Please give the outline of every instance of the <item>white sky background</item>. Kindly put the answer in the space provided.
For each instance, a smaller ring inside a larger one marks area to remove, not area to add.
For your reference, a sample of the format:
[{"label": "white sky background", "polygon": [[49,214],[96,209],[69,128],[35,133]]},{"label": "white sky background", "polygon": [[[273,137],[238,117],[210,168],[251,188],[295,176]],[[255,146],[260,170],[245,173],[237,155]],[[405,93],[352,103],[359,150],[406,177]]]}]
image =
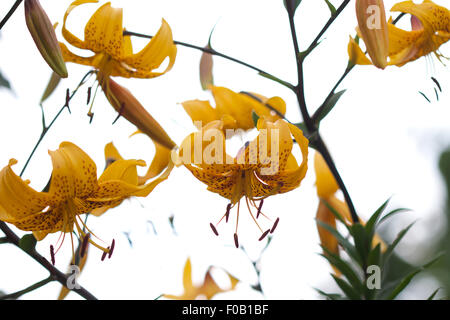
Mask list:
[{"label": "white sky background", "polygon": [[[392,67],[382,71],[372,67],[357,67],[339,88],[348,90],[322,125],[321,130],[361,216],[366,218],[391,195],[391,208],[408,207],[415,211],[395,220],[395,233],[411,221],[420,219],[399,250],[402,256],[413,262],[421,262],[426,256],[430,236],[442,232],[443,183],[437,170],[437,155],[450,141],[448,70],[434,58],[423,58],[402,68]],[[131,199],[99,218],[89,217],[88,226],[107,243],[116,238],[116,250],[111,260],[100,262],[101,252],[92,247],[80,283],[100,299],[153,299],[163,293],[182,293],[182,272],[186,258],[191,256],[194,281],[201,281],[209,264],[223,267],[242,281],[234,292],[215,296],[219,298],[258,299],[262,296],[249,287],[257,280],[250,261],[242,251],[234,248],[232,237],[236,210],[232,211],[232,224],[219,226],[220,237],[214,237],[208,222],[216,222],[225,212],[226,200],[210,192],[185,169],[181,166],[147,198]],[[130,31],[155,34],[163,17],[170,23],[175,39],[203,46],[207,41],[211,28],[217,23],[212,43],[216,50],[249,63],[291,82],[296,83],[296,69],[287,16],[281,0],[218,0],[122,1],[112,1],[114,7],[124,7],[124,26]],[[314,287],[329,288],[331,267],[319,255],[318,237],[314,219],[318,202],[314,185],[314,170],[310,161],[310,169],[300,188],[286,194],[271,197],[264,202],[264,212],[281,220],[271,244],[261,259],[261,282],[268,299],[317,299]],[[12,156],[20,161],[15,170],[19,172],[41,132],[41,116],[38,103],[50,75],[50,70],[38,53],[25,25],[22,5],[2,30],[0,42],[0,70],[11,82],[14,93],[0,88],[0,167],[6,166]],[[100,174],[104,165],[103,146],[112,140],[125,158],[143,158],[149,164],[153,156],[153,144],[144,136],[128,137],[135,129],[122,118],[112,127],[116,114],[99,91],[94,108],[94,122],[88,123],[85,86],[70,104],[72,113],[64,112],[38,149],[24,176],[38,190],[45,186],[52,169],[47,150],[55,150],[62,141],[74,142],[89,154],[96,163]],[[210,94],[201,90],[198,75],[200,52],[179,46],[174,69],[162,77],[146,80],[116,79],[119,83],[130,89],[177,143],[195,129],[179,103],[191,99],[211,99]],[[318,107],[346,67],[348,35],[354,33],[356,22],[353,5],[349,6],[325,35],[324,40],[305,62],[306,99],[311,113]],[[215,84],[237,91],[253,91],[269,97],[278,95],[287,102],[287,117],[296,122],[301,119],[294,94],[280,85],[257,75],[254,71],[217,57],[214,61]],[[0,245],[0,290],[13,293],[47,277],[47,271],[14,246]],[[295,18],[302,50],[309,45],[329,17],[328,8],[323,1],[303,0]],[[88,68],[69,63],[69,76],[45,104],[48,121],[65,102],[65,88],[74,88]],[[255,260],[263,244],[257,242],[259,234],[244,206],[240,222],[240,241]],[[98,5],[88,4],[76,9],[69,18],[68,29],[81,37],[85,24]],[[51,20],[60,23],[71,0],[40,0]],[[23,299],[55,299],[61,287],[57,282],[25,295]],[[65,270],[70,259],[70,240],[67,239],[56,258],[56,267]],[[425,298],[436,288],[436,282],[422,282],[421,291],[403,295],[408,298]],[[56,233],[38,244],[38,250],[49,259],[49,245],[58,241]],[[444,91],[436,103],[431,75],[439,80]],[[11,8],[14,0],[1,0],[1,17]],[[171,229],[167,218],[175,215],[176,236]],[[136,50],[147,42],[134,38]],[[432,100],[431,104],[418,94],[420,89]],[[129,232],[134,247],[130,246],[123,232]],[[450,56],[448,44],[441,49],[444,55]],[[385,1],[386,8],[390,9],[395,1]],[[152,221],[157,231],[155,236],[148,221]],[[71,293],[68,298],[79,299],[78,295]],[[392,240],[395,234],[387,234],[388,240]],[[331,1],[337,7],[341,1]],[[57,36],[62,39],[59,26]]]}]

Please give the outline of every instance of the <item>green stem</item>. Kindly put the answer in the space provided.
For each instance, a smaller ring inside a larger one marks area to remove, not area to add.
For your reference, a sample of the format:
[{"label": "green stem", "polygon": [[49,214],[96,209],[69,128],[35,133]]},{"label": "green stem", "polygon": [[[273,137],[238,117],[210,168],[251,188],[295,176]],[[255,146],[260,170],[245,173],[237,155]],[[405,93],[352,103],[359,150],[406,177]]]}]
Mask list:
[{"label": "green stem", "polygon": [[22,3],[23,0],[17,0],[13,5],[9,11],[6,15],[2,20],[0,23],[0,31],[2,28],[13,14],[21,3]]},{"label": "green stem", "polygon": [[58,112],[52,120],[48,126],[45,126],[45,118],[44,111],[41,105],[42,110],[43,128],[39,138],[36,143],[31,152],[20,174],[21,178],[22,177],[31,160],[40,144],[48,132],[62,113],[66,108],[70,111],[69,106],[69,102],[74,96],[77,92],[80,87],[84,84],[87,79],[87,77],[91,75],[94,71],[90,71],[84,75],[82,79],[72,93],[68,96],[67,100],[63,106]]},{"label": "green stem", "polygon": [[1,237],[0,240],[0,244],[2,244],[9,243],[9,239],[6,237]]},{"label": "green stem", "polygon": [[300,52],[298,42],[294,19],[294,15],[295,11],[291,2],[286,1],[286,7],[288,14],[291,33],[297,63],[298,83],[294,90],[296,95],[304,122],[309,135],[314,138],[314,143],[317,149],[323,157],[343,193],[345,200],[348,206],[354,223],[359,223],[359,219],[348,191],[338,171],[331,155],[320,135],[318,129],[315,124],[308,111],[305,99],[303,71],[303,62],[305,58],[317,44],[320,38],[348,4],[350,0],[345,0],[336,12],[329,20],[309,47],[307,51],[303,53]]},{"label": "green stem", "polygon": [[[229,56],[217,51],[210,47],[202,47],[179,41],[173,41],[174,44],[194,49],[211,54],[212,55],[218,56],[223,58],[234,62],[256,71],[262,76],[277,82],[291,89],[293,88],[293,85],[288,82],[281,79],[261,69],[249,64],[245,62]],[[124,31],[124,36],[133,36],[150,39],[154,36],[128,31]]]},{"label": "green stem", "polygon": [[15,300],[25,294],[40,288],[49,283],[53,281],[55,281],[54,280],[51,276],[47,278],[28,287],[22,290],[18,291],[17,292],[1,296],[0,295],[0,300]]}]

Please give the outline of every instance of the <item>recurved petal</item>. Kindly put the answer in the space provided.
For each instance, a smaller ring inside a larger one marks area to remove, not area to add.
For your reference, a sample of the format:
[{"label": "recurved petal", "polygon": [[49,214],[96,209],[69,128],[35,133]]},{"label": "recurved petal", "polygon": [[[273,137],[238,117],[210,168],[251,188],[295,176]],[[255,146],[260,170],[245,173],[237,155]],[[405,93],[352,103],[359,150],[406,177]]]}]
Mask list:
[{"label": "recurved petal", "polygon": [[194,100],[190,100],[182,103],[183,108],[192,120],[193,122],[197,121],[201,121],[203,125],[215,120],[219,120],[216,110],[212,107],[209,101]]},{"label": "recurved petal", "polygon": [[169,63],[167,67],[163,72],[153,73],[148,73],[149,77],[151,75],[155,76],[163,74],[171,69],[175,61],[177,50],[173,42],[172,32],[170,27],[167,22],[163,19],[162,24],[156,35],[151,40],[141,51],[135,54],[127,56],[123,59],[125,63],[138,71],[149,72],[159,67],[168,56],[169,60]]},{"label": "recurved petal", "polygon": [[138,183],[137,166],[144,166],[146,165],[145,161],[141,160],[126,160],[118,159],[110,164],[103,173],[100,177],[98,181],[100,183],[106,182],[112,180],[118,180],[123,181],[129,184],[137,186]]},{"label": "recurved petal", "polygon": [[61,49],[62,55],[65,62],[69,62],[76,63],[82,65],[91,66],[96,67],[96,63],[98,59],[98,55],[96,55],[88,57],[82,57],[77,55],[73,53],[68,49],[66,45],[60,42],[59,44]]},{"label": "recurved petal", "polygon": [[85,43],[86,47],[95,52],[105,52],[117,60],[121,60],[124,56],[123,18],[123,8],[112,8],[109,2],[99,8],[92,16],[85,27]]},{"label": "recurved petal", "polygon": [[143,177],[139,176],[138,179],[138,184],[141,185],[145,184],[148,180],[153,178],[157,176],[166,168],[167,168],[171,160],[171,150],[157,143],[152,140],[155,146],[155,155],[146,173]]},{"label": "recurved petal", "polygon": [[97,188],[97,169],[95,164],[91,158],[86,153],[73,143],[67,142],[63,142],[56,151],[49,151],[53,165],[52,177],[49,192],[52,201],[61,201],[73,197],[84,198],[90,196]]},{"label": "recurved petal", "polygon": [[216,105],[216,110],[219,116],[225,115],[229,115],[236,120],[236,127],[241,129],[246,130],[250,129],[254,127],[252,116],[252,109],[251,107],[252,103],[249,97],[239,94],[227,88],[223,87],[211,86],[211,91],[214,97]]},{"label": "recurved petal", "polygon": [[107,167],[114,162],[118,160],[124,160],[124,158],[122,157],[117,149],[112,142],[111,142],[106,145],[105,146],[105,150],[104,150],[106,166]]},{"label": "recurved petal", "polygon": [[334,194],[339,188],[335,179],[322,156],[317,152],[316,152],[314,160],[314,165],[316,177],[316,181],[317,193],[319,197],[323,198],[327,198]]},{"label": "recurved petal", "polygon": [[0,220],[8,222],[13,222],[22,219],[39,212],[46,208],[49,204],[49,197],[47,193],[37,192],[12,171],[12,166],[18,162],[12,158],[8,165],[0,171]]},{"label": "recurved petal", "polygon": [[[60,208],[51,209],[46,212],[38,212],[16,220],[12,223],[18,228],[25,231],[36,231],[40,232],[49,233],[55,232],[61,230],[61,222],[63,219],[63,214]],[[41,240],[38,237],[37,240]]]},{"label": "recurved petal", "polygon": [[99,1],[97,0],[75,0],[77,1],[73,1],[66,11],[64,17],[63,21],[62,34],[66,41],[67,41],[72,45],[78,48],[83,49],[87,49],[85,42],[81,40],[66,29],[66,21],[69,15],[73,9],[82,4],[89,3],[96,3]]},{"label": "recurved petal", "polygon": [[364,53],[360,47],[356,42],[353,37],[350,36],[349,39],[348,49],[349,61],[354,64],[359,65],[369,65],[373,64],[371,62]]}]

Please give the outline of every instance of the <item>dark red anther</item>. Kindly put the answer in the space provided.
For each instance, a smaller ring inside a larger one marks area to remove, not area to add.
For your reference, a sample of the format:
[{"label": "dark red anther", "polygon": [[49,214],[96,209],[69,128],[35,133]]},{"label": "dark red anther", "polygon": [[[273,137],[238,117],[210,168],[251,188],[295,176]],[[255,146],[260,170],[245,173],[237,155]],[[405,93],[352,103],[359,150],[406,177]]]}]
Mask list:
[{"label": "dark red anther", "polygon": [[[104,251],[101,258],[101,261],[104,261],[108,253],[108,251]],[[107,249],[109,250],[111,248],[108,247]]]},{"label": "dark red anther", "polygon": [[80,251],[80,257],[83,258],[85,256],[90,237],[90,233],[87,233],[83,239]]},{"label": "dark red anther", "polygon": [[70,99],[71,99],[70,95],[70,91],[67,87],[66,94],[65,107],[67,107],[69,111],[70,114],[71,112],[69,105]]},{"label": "dark red anther", "polygon": [[91,97],[91,93],[92,87],[88,87],[87,94],[87,104],[89,104]]},{"label": "dark red anther", "polygon": [[234,235],[234,240],[236,248],[239,248],[239,245],[238,236],[236,232]]},{"label": "dark red anther", "polygon": [[213,224],[211,223],[210,222],[210,226],[215,235],[218,236],[219,234],[217,230]]},{"label": "dark red anther", "polygon": [[261,236],[258,241],[262,241],[269,233],[271,230],[272,229],[269,229],[265,231]]},{"label": "dark red anther", "polygon": [[115,246],[115,239],[113,239],[111,245],[108,255],[108,259],[110,259],[113,253]]},{"label": "dark red anther", "polygon": [[225,220],[227,224],[228,221],[231,208],[231,203],[230,203],[227,205],[225,217],[226,220]]},{"label": "dark red anther", "polygon": [[50,245],[50,249],[51,261],[52,265],[55,265],[55,256],[54,249],[53,245]]},{"label": "dark red anther", "polygon": [[280,218],[278,217],[275,222],[271,230],[270,229],[270,233],[273,233],[275,230],[279,222]]},{"label": "dark red anther", "polygon": [[256,219],[258,219],[259,215],[260,215],[264,200],[262,199],[259,204],[257,212]]}]

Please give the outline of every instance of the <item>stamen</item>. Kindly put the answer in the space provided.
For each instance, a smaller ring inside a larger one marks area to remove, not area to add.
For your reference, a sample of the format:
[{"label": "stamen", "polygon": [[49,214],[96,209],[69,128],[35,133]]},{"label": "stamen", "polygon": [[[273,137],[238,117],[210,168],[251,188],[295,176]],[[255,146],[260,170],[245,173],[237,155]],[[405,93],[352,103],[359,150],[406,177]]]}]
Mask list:
[{"label": "stamen", "polygon": [[231,207],[232,206],[230,202],[227,206],[226,211],[225,218],[226,218],[225,222],[227,223],[228,221],[231,208]]},{"label": "stamen", "polygon": [[249,198],[245,197],[247,207],[252,218],[255,223],[260,230],[262,232],[263,232],[261,227],[259,225],[252,213],[249,203],[248,199]]},{"label": "stamen", "polygon": [[210,222],[210,226],[215,235],[218,236],[219,234],[217,230],[213,224],[211,223]]},{"label": "stamen", "polygon": [[234,235],[234,240],[236,248],[239,248],[239,245],[238,236],[236,232]]},{"label": "stamen", "polygon": [[262,241],[269,233],[271,230],[272,229],[269,229],[265,231],[261,236],[258,241]]},{"label": "stamen", "polygon": [[112,241],[110,250],[108,254],[108,259],[110,259],[113,253],[115,246],[115,239],[112,240]]},{"label": "stamen", "polygon": [[87,94],[87,102],[86,104],[88,105],[90,101],[91,97],[91,93],[92,87],[88,87]]},{"label": "stamen", "polygon": [[83,239],[80,252],[80,257],[83,258],[86,253],[87,245],[88,247],[90,237],[90,233],[89,233],[85,235],[87,236],[82,237],[84,238]]},{"label": "stamen", "polygon": [[50,245],[50,249],[51,261],[52,265],[55,265],[55,256],[54,249],[53,245]]},{"label": "stamen", "polygon": [[67,88],[66,92],[66,96],[65,105],[63,106],[67,107],[67,108],[69,112],[70,113],[71,113],[70,106],[69,108],[69,103],[71,98],[70,97],[70,92],[69,88]]},{"label": "stamen", "polygon": [[[106,256],[108,253],[108,251],[104,251],[101,258],[101,261],[104,261],[106,257]],[[109,246],[108,249],[106,250],[109,250]]]},{"label": "stamen", "polygon": [[261,210],[263,205],[264,199],[262,199],[259,204],[257,212],[256,218],[257,220],[260,214],[261,214]]},{"label": "stamen", "polygon": [[280,218],[278,217],[275,222],[271,230],[270,229],[270,233],[273,233],[275,230],[279,222]]}]

